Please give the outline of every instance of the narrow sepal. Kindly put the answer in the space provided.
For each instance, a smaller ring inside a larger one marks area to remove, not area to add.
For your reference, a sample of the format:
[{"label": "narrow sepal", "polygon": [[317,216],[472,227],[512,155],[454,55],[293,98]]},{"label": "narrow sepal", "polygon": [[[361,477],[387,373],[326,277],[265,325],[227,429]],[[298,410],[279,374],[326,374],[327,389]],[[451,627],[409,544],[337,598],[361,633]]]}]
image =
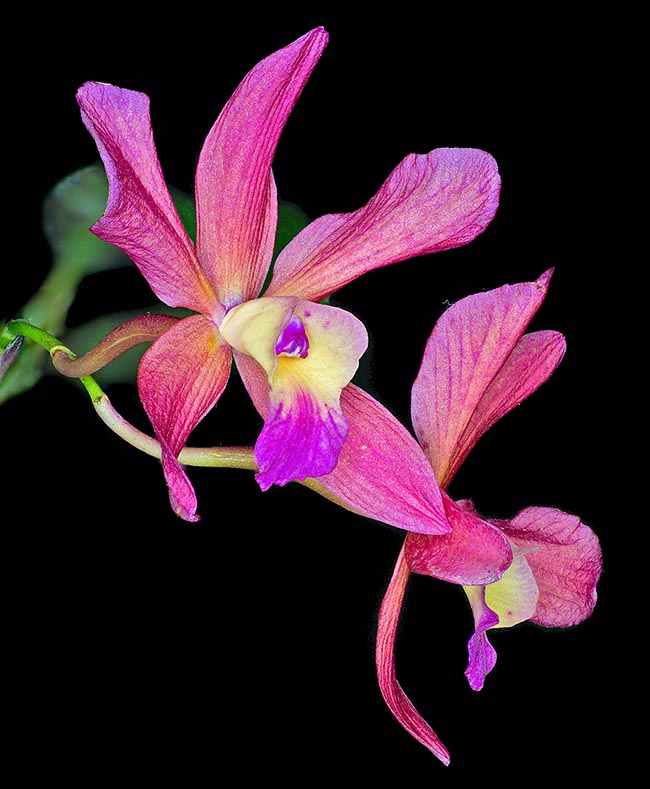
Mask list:
[{"label": "narrow sepal", "polygon": [[409,572],[402,549],[397,560],[392,576],[379,610],[376,644],[376,667],[380,690],[387,705],[397,720],[408,733],[427,748],[447,766],[450,762],[449,753],[439,738],[417,710],[406,694],[397,680],[395,658],[395,645],[398,623],[409,576]]}]

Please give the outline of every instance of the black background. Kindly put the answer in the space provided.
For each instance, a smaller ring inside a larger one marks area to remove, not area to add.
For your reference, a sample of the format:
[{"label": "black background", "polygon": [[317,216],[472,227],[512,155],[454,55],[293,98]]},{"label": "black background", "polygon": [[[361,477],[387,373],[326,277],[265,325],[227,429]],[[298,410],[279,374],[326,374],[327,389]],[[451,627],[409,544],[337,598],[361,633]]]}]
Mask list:
[{"label": "black background", "polygon": [[[610,17],[573,20],[549,10],[499,18],[491,11],[397,8],[358,19],[343,12],[212,11],[209,16],[184,6],[135,18],[133,4],[78,16],[65,12],[19,20],[14,30],[24,43],[7,71],[5,89],[9,215],[4,224],[16,247],[4,264],[0,316],[13,317],[47,273],[50,254],[39,224],[43,197],[61,177],[98,159],[95,147],[79,116],[74,93],[86,79],[105,81],[148,93],[158,152],[168,181],[191,193],[194,166],[203,138],[242,76],[262,58],[322,23],[331,39],[283,133],[273,168],[281,197],[298,203],[310,216],[357,209],[368,200],[403,156],[445,146],[482,148],[496,157],[503,181],[499,211],[488,229],[468,246],[373,271],[338,293],[339,302],[366,322],[372,340],[366,363],[373,393],[409,426],[409,394],[427,336],[446,304],[478,291],[535,278],[555,266],[548,296],[530,328],[554,328],[567,335],[568,353],[548,383],[483,437],[453,482],[452,496],[471,497],[485,516],[508,517],[527,505],[555,506],[579,514],[602,539],[604,567],[595,614],[575,629],[549,632],[528,624],[492,635],[499,661],[480,694],[470,690],[463,675],[472,620],[461,589],[432,579],[412,577],[399,633],[396,668],[404,689],[452,753],[448,769],[398,726],[381,699],[373,670],[376,613],[404,536],[397,529],[351,515],[295,484],[261,494],[249,471],[189,469],[199,497],[200,524],[186,524],[171,513],[159,464],[114,437],[96,417],[87,396],[53,375],[1,409],[3,507],[8,718],[20,770],[85,786],[166,780],[175,786],[250,785],[267,780],[300,787],[347,778],[378,786],[423,779],[444,786],[466,786],[481,777],[510,787],[530,778],[589,779],[615,763],[625,770],[620,702],[637,663],[620,611],[624,605],[623,558],[631,544],[617,502],[620,482],[619,357],[610,341],[630,272],[623,256],[611,257],[616,233],[608,212],[619,177],[607,120],[621,116],[619,29]],[[79,324],[99,313],[150,306],[150,292],[139,274],[131,268],[88,277],[69,318]],[[252,442],[259,424],[236,383],[191,438],[193,446]],[[142,417],[133,386],[110,387],[113,405],[138,425]]]}]

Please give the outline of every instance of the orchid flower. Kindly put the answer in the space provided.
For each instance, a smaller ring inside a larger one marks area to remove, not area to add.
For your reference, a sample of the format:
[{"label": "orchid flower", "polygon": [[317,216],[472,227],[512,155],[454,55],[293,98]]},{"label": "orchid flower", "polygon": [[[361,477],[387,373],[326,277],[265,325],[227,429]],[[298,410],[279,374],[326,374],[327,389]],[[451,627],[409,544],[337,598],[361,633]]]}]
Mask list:
[{"label": "orchid flower", "polygon": [[[271,165],[282,129],[329,38],[324,28],[316,28],[258,63],[243,79],[209,131],[198,159],[195,180],[197,224],[196,245],[187,234],[164,180],[152,134],[148,97],[142,93],[98,82],[86,82],[77,93],[83,121],[94,138],[107,173],[109,189],[106,211],[90,230],[128,254],[162,303],[192,312],[162,333],[142,356],[137,377],[139,395],[162,449],[162,464],[173,510],[185,520],[198,521],[196,494],[178,457],[193,429],[218,402],[228,382],[233,362],[265,422],[254,447],[260,489],[329,474],[334,469],[357,414],[341,401],[368,343],[364,325],[347,311],[320,303],[330,294],[366,272],[394,262],[463,245],[481,233],[496,213],[500,184],[496,163],[488,153],[473,149],[436,149],[425,155],[410,154],[396,167],[368,204],[351,213],[325,215],[309,224],[277,255],[270,278],[278,211],[277,193]],[[440,501],[433,516],[439,525],[418,525],[419,531],[442,533],[449,530]]]},{"label": "orchid flower", "polygon": [[[565,338],[556,331],[524,332],[545,297],[552,273],[550,269],[535,281],[507,286],[467,297],[448,308],[439,319],[425,347],[422,364],[412,388],[411,417],[420,449],[411,457],[425,456],[436,474],[452,531],[441,535],[407,533],[379,612],[376,655],[379,684],[385,701],[403,727],[447,765],[450,759],[447,750],[407,697],[396,678],[394,652],[397,624],[410,572],[425,574],[464,586],[474,618],[475,631],[469,641],[469,660],[466,673],[470,686],[479,691],[497,656],[486,635],[490,629],[509,627],[527,620],[546,627],[570,627],[586,619],[594,609],[601,566],[601,550],[595,533],[576,516],[550,507],[528,507],[509,520],[481,520],[470,500],[453,501],[445,491],[464,459],[485,431],[545,382],[563,358]],[[481,561],[487,540],[500,540],[509,547],[511,562],[495,581],[477,582],[468,571],[474,561]]]}]

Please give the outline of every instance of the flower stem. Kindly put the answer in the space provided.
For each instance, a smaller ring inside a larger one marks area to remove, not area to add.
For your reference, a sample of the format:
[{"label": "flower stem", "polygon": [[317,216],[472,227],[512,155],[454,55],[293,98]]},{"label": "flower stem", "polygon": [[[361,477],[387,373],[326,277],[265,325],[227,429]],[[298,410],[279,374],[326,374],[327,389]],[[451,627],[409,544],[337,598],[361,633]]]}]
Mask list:
[{"label": "flower stem", "polygon": [[[78,379],[88,393],[96,412],[105,424],[117,435],[139,450],[153,457],[161,459],[161,446],[157,440],[136,428],[121,416],[114,408],[108,397],[91,375],[79,375]],[[234,447],[183,447],[178,459],[181,464],[191,466],[234,468],[257,472],[258,468],[253,447],[236,446]],[[86,357],[77,358],[73,352],[48,332],[24,320],[12,320],[6,324],[2,333],[3,344],[7,345],[17,337],[21,335],[33,340],[47,350],[56,369],[65,374],[71,375],[77,362],[81,363]],[[316,479],[296,480],[325,498],[350,511],[357,512],[354,508],[334,495]],[[160,319],[164,316],[153,316]]]},{"label": "flower stem", "polygon": [[[195,466],[206,466],[236,468],[258,471],[252,447],[210,447],[206,448],[190,447],[185,447],[181,452],[178,459],[181,464]],[[161,447],[159,442],[136,428],[124,419],[113,407],[108,397],[103,392],[101,397],[92,401],[96,411],[104,423],[120,437],[138,449],[151,456],[161,459]]]}]

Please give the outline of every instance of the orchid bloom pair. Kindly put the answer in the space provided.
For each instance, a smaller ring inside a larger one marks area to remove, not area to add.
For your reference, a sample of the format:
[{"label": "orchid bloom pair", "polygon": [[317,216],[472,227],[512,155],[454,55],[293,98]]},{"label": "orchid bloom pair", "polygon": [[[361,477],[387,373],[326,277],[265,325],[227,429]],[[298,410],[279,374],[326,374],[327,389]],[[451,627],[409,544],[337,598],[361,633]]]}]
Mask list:
[{"label": "orchid bloom pair", "polygon": [[[379,612],[376,653],[378,678],[383,697],[401,725],[446,764],[450,762],[447,750],[407,697],[396,679],[394,648],[399,615],[410,572],[424,574],[464,586],[474,618],[475,631],[469,641],[469,660],[466,673],[471,688],[481,690],[486,674],[495,666],[496,654],[487,637],[488,629],[508,627],[527,620],[546,627],[571,627],[589,617],[596,603],[596,588],[601,570],[601,549],[595,533],[576,516],[553,508],[536,506],[524,509],[509,520],[485,520],[479,517],[470,500],[454,501],[443,491],[444,508],[452,531],[442,536],[408,532]],[[498,420],[538,388],[554,371],[565,353],[565,337],[554,331],[524,332],[545,297],[552,273],[550,269],[534,282],[510,285],[464,298],[442,313],[426,345],[421,366],[412,388],[411,416],[420,448],[411,447],[412,463],[425,456],[435,472],[442,491],[446,489],[477,440]]]},{"label": "orchid bloom pair", "polygon": [[264,424],[255,444],[256,478],[262,490],[294,480],[311,482],[314,488],[350,510],[406,531],[406,537],[379,613],[376,656],[380,690],[399,723],[446,764],[448,752],[402,690],[396,678],[394,651],[397,622],[411,571],[463,585],[475,621],[466,673],[471,687],[478,690],[497,659],[486,632],[527,620],[549,627],[568,627],[588,618],[594,606],[601,563],[599,540],[577,516],[546,507],[529,507],[510,520],[490,521],[481,518],[469,500],[454,501],[445,491],[464,459],[483,433],[542,384],[559,364],[565,349],[564,337],[555,331],[524,332],[546,295],[552,271],[537,280],[470,296],[447,309],[433,329],[411,394],[414,435],[382,405],[352,381],[368,342],[364,325],[348,311],[320,303],[337,290],[368,271],[402,260],[467,244],[486,228],[497,210],[501,180],[493,158],[481,150],[444,148],[404,158],[366,205],[351,213],[325,215],[305,226],[273,259],[279,202],[271,166],[282,129],[328,40],[327,32],[318,27],[257,64],[244,78],[209,131],[198,160],[195,181],[197,244],[189,238],[164,179],[153,140],[147,95],[91,81],[77,91],[82,118],[96,142],[108,176],[109,192],[105,214],[90,228],[96,235],[126,252],[164,305],[189,309],[190,316],[148,321],[151,345],[141,358],[137,380],[140,397],[161,447],[162,465],[173,510],[187,521],[198,521],[196,495],[179,457],[193,429],[218,402],[228,382],[233,362]]},{"label": "orchid bloom pair", "polygon": [[429,471],[420,470],[432,492],[423,497],[421,479],[416,479],[416,496],[394,505],[388,488],[380,502],[361,490],[370,461],[385,463],[379,450],[362,449],[376,405],[351,383],[368,342],[364,325],[347,311],[320,303],[325,297],[366,272],[394,262],[463,245],[483,231],[496,213],[500,184],[496,163],[488,153],[473,149],[436,149],[425,155],[410,154],[396,167],[368,204],[351,213],[325,215],[305,226],[272,261],[279,204],[271,165],[282,129],[328,40],[325,29],[316,28],[257,64],[243,79],[207,135],[198,160],[195,181],[197,236],[194,245],[183,225],[162,174],[152,134],[148,96],[95,81],[84,84],[76,94],[84,122],[95,140],[108,176],[109,192],[105,214],[90,228],[97,236],[121,249],[131,258],[160,300],[170,307],[184,307],[193,313],[166,328],[143,355],[137,377],[139,395],[161,446],[163,469],[173,510],[185,520],[198,521],[196,494],[178,457],[192,431],[217,403],[227,385],[233,361],[264,423],[254,448],[258,471],[256,478],[262,490],[294,480],[322,479],[353,508],[375,517],[384,505],[401,517],[407,527],[426,534],[449,531],[437,486]]}]

